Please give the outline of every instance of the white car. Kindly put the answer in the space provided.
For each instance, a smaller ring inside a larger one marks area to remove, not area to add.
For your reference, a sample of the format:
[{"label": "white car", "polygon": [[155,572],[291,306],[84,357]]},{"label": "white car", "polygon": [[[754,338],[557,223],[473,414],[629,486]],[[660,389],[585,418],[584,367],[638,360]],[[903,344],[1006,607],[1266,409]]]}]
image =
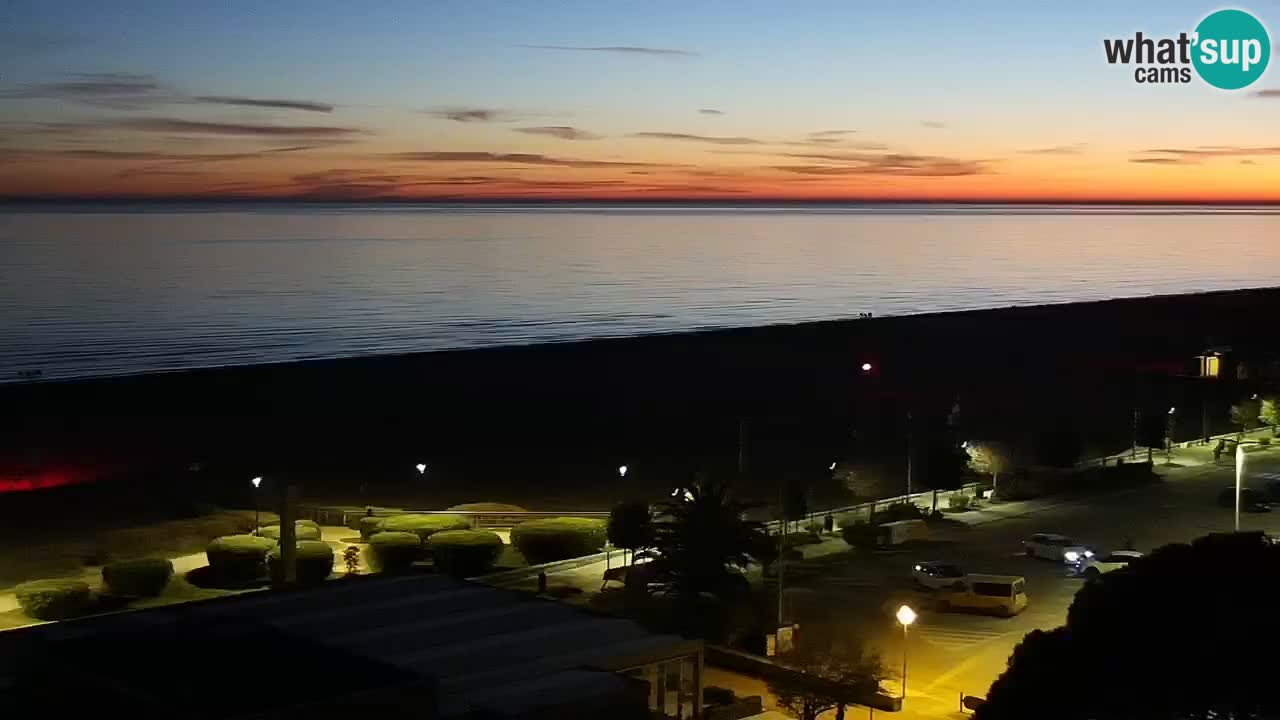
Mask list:
[{"label": "white car", "polygon": [[1091,580],[1099,577],[1103,574],[1126,567],[1130,562],[1143,557],[1143,553],[1132,550],[1118,550],[1110,553],[1084,558],[1076,563],[1076,570],[1077,574]]},{"label": "white car", "polygon": [[1023,542],[1024,554],[1029,557],[1035,557],[1050,560],[1061,563],[1073,564],[1093,556],[1093,552],[1064,535],[1047,533],[1036,533]]},{"label": "white car", "polygon": [[968,574],[960,566],[952,563],[937,561],[928,561],[915,564],[912,570],[912,580],[918,586],[933,590],[952,587],[958,584],[962,584]]}]

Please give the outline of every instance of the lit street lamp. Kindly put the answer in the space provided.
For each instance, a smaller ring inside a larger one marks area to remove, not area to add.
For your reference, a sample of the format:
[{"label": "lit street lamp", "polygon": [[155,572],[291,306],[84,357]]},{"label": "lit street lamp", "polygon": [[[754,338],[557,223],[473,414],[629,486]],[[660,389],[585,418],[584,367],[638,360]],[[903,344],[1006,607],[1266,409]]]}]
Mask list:
[{"label": "lit street lamp", "polygon": [[251,483],[254,489],[253,493],[255,509],[255,534],[260,529],[259,516],[259,503],[258,490],[263,479],[261,476],[257,476],[251,479]]},{"label": "lit street lamp", "polygon": [[1235,504],[1234,509],[1234,532],[1240,532],[1240,503],[1242,483],[1245,461],[1245,455],[1242,443],[1237,443],[1235,452],[1236,460]]},{"label": "lit street lamp", "polygon": [[901,697],[905,701],[907,686],[907,635],[909,626],[914,623],[917,618],[917,613],[907,605],[903,604],[896,613],[896,618],[903,628],[903,659],[902,680]]},{"label": "lit street lamp", "polygon": [[414,466],[420,475],[424,475],[427,468],[427,465],[424,463],[419,463]]},{"label": "lit street lamp", "polygon": [[620,478],[625,477],[628,471],[628,465],[620,465],[617,469]]},{"label": "lit street lamp", "polygon": [[861,370],[864,372],[869,372],[873,369],[873,365],[868,362],[864,362],[861,366]]}]

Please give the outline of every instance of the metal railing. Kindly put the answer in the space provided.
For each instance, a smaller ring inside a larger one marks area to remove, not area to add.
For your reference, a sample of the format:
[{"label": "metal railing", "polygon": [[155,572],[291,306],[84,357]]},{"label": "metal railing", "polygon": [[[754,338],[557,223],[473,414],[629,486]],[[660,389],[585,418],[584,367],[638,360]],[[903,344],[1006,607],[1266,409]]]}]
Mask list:
[{"label": "metal railing", "polygon": [[593,511],[574,511],[552,512],[530,511],[465,511],[376,508],[357,509],[304,506],[298,509],[299,517],[303,519],[309,519],[324,525],[340,525],[350,527],[351,518],[364,516],[387,517],[409,514],[462,516],[470,520],[473,528],[497,528],[510,527],[528,520],[561,517],[578,517],[604,519],[609,517],[609,512]]}]

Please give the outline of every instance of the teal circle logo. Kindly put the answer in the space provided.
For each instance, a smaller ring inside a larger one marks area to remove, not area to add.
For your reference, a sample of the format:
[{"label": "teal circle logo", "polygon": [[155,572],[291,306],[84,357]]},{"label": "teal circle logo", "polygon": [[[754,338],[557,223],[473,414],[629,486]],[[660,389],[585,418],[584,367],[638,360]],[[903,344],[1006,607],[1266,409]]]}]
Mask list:
[{"label": "teal circle logo", "polygon": [[1250,13],[1234,9],[1223,9],[1208,15],[1197,26],[1192,61],[1197,72],[1204,81],[1215,87],[1226,90],[1237,90],[1251,85],[1261,77],[1268,64],[1271,52],[1271,43],[1265,27]]}]

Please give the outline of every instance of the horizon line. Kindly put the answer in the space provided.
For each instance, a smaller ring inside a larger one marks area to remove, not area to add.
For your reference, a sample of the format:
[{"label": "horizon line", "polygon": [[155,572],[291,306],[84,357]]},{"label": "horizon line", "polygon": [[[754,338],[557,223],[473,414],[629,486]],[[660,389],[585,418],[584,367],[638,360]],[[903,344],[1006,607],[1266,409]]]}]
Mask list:
[{"label": "horizon line", "polygon": [[935,197],[913,198],[798,198],[792,197],[714,198],[681,196],[604,198],[587,196],[543,197],[515,196],[412,198],[362,198],[235,195],[224,196],[190,195],[159,196],[137,195],[102,196],[98,195],[16,196],[0,196],[0,204],[105,204],[146,203],[159,204],[274,203],[332,205],[410,205],[433,204],[472,205],[551,205],[562,204],[613,205],[695,204],[706,205],[996,205],[1019,206],[1046,205],[1107,206],[1161,206],[1280,207],[1280,199],[1243,198],[1239,199],[1091,199],[1052,197],[1030,198],[982,198],[940,199]]}]

